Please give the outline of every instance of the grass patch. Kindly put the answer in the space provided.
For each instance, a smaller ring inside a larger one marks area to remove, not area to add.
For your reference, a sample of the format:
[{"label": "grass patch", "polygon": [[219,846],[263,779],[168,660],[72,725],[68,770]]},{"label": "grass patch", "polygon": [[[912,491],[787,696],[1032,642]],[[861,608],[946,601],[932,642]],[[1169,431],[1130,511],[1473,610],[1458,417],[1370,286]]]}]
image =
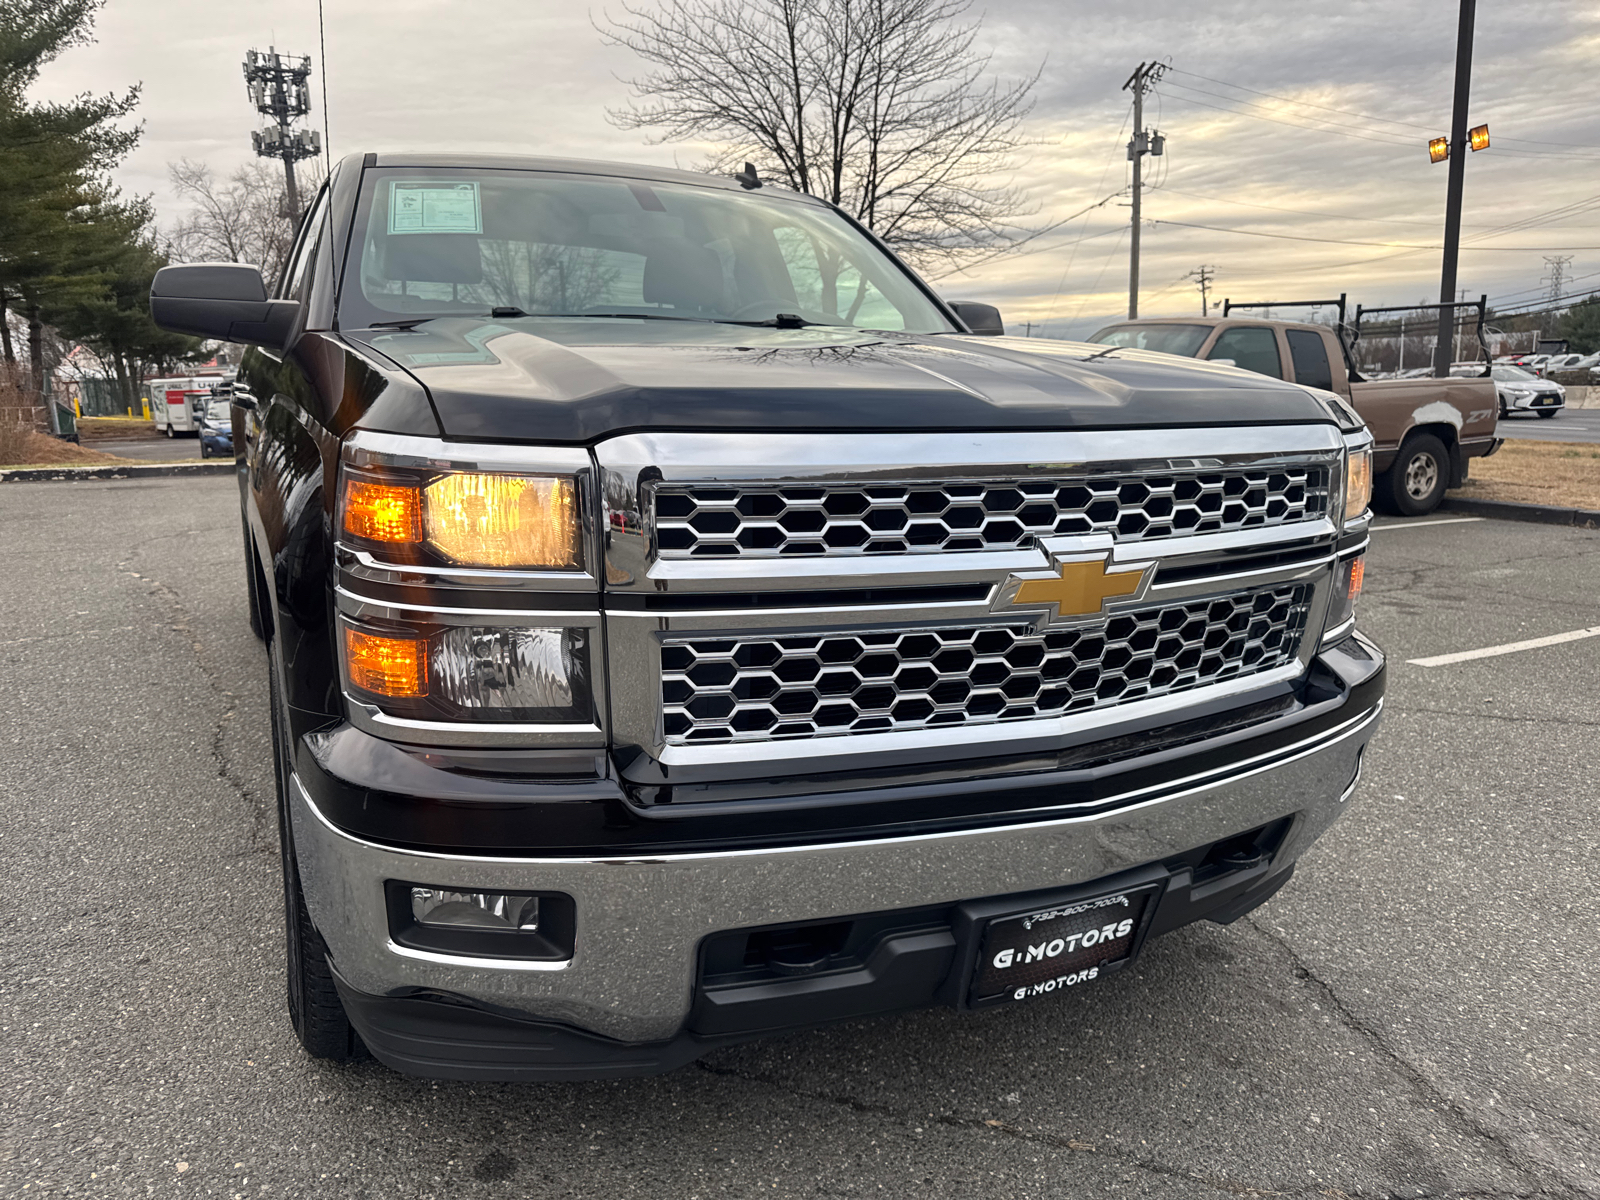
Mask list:
[{"label": "grass patch", "polygon": [[1600,510],[1600,446],[1509,438],[1498,453],[1491,457],[1471,460],[1469,482],[1451,494],[1460,498],[1509,501]]},{"label": "grass patch", "polygon": [[31,429],[14,427],[0,430],[0,468],[45,466],[52,467],[66,466],[73,467],[119,465],[134,465],[139,461],[87,448],[46,435]]}]

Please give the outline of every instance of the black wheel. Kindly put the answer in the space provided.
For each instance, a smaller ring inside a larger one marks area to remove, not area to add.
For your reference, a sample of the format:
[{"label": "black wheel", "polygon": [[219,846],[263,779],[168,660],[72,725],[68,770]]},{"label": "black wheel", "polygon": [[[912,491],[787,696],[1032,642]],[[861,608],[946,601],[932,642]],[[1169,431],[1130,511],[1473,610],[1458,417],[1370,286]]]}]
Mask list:
[{"label": "black wheel", "polygon": [[176,435],[175,434],[174,427],[169,423],[165,428],[165,434],[168,439],[174,439]]},{"label": "black wheel", "polygon": [[200,448],[200,457],[203,459],[210,457],[210,452],[206,443],[202,440]]},{"label": "black wheel", "polygon": [[305,904],[295,855],[289,804],[290,773],[288,747],[289,728],[275,656],[269,651],[269,677],[275,781],[277,793],[285,908],[287,1002],[292,1026],[304,1049],[314,1057],[343,1062],[365,1056],[365,1048],[349,1022],[332,979],[326,944],[312,922]]},{"label": "black wheel", "polygon": [[1560,410],[1554,408],[1537,410],[1538,417],[1542,419],[1550,419],[1555,417]]},{"label": "black wheel", "polygon": [[1440,439],[1430,434],[1419,434],[1406,441],[1386,474],[1384,496],[1391,511],[1406,516],[1419,516],[1432,512],[1442,500],[1450,479],[1450,459],[1447,451]]},{"label": "black wheel", "polygon": [[241,513],[241,522],[243,534],[244,562],[249,628],[256,638],[265,641],[268,635],[267,597],[262,594],[261,577],[248,524]]}]

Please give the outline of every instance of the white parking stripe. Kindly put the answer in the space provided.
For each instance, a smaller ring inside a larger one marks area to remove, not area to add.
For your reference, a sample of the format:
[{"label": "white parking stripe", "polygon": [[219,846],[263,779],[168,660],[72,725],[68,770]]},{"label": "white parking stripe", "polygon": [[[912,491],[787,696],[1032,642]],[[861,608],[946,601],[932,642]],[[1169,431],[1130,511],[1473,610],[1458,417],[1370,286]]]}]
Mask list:
[{"label": "white parking stripe", "polygon": [[1436,656],[1407,660],[1408,664],[1426,667],[1434,667],[1501,655],[1599,636],[1600,626],[1497,646]]},{"label": "white parking stripe", "polygon": [[1375,532],[1387,530],[1414,528],[1462,523],[1480,522],[1486,518],[1474,517],[1452,518],[1418,522],[1394,523],[1371,526],[1371,532]]}]

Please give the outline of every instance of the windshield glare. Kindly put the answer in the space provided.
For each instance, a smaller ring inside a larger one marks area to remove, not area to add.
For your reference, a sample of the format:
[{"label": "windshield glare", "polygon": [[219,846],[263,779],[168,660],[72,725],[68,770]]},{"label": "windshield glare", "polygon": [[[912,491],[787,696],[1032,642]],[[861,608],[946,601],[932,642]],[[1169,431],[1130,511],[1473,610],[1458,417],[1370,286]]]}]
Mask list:
[{"label": "windshield glare", "polygon": [[781,312],[817,324],[920,333],[953,332],[953,327],[899,266],[833,211],[808,201],[708,187],[526,171],[394,169],[367,173],[360,234],[359,290],[346,287],[340,317],[346,327],[419,315],[486,314],[500,306],[535,316],[631,316],[719,321],[770,322]]},{"label": "windshield glare", "polygon": [[1184,324],[1161,324],[1157,325],[1122,325],[1109,327],[1098,332],[1089,339],[1091,343],[1153,351],[1184,356],[1193,357],[1211,330],[1212,326]]},{"label": "windshield glare", "polygon": [[1492,367],[1492,377],[1498,382],[1518,382],[1532,380],[1537,377],[1522,369],[1508,365],[1497,365]]}]

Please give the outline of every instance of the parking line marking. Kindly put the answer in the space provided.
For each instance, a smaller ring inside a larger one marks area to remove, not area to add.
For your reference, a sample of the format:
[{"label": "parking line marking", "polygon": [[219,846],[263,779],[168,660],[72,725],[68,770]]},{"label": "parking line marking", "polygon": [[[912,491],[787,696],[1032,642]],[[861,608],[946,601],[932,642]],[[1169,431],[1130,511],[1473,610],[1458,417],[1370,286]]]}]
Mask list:
[{"label": "parking line marking", "polygon": [[1407,664],[1428,667],[1444,666],[1466,661],[1496,656],[1599,636],[1600,626],[1584,629],[1475,650],[1409,660]]},{"label": "parking line marking", "polygon": [[1370,531],[1375,532],[1396,529],[1403,529],[1463,523],[1480,522],[1486,518],[1474,517],[1452,518],[1418,522],[1377,525],[1372,526]]}]

